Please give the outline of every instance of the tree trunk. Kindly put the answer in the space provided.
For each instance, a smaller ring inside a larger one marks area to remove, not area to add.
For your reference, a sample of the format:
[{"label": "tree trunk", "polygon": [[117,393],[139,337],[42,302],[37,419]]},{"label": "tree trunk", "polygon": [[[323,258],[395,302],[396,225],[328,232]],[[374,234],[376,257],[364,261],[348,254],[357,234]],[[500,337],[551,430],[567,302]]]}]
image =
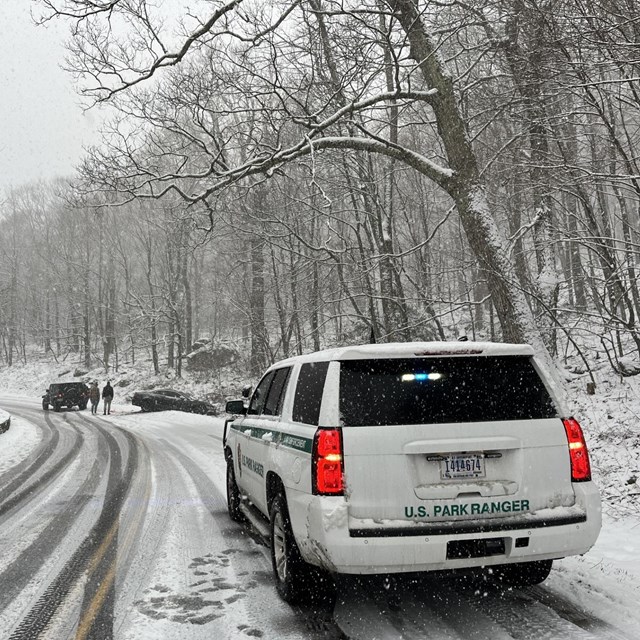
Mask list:
[{"label": "tree trunk", "polygon": [[516,286],[517,281],[506,245],[490,211],[483,183],[480,178],[476,158],[466,131],[465,124],[458,107],[452,81],[441,65],[439,53],[435,51],[414,0],[388,0],[407,35],[410,46],[410,56],[416,61],[428,86],[437,90],[432,102],[437,127],[450,167],[454,172],[447,190],[457,207],[469,245],[474,254],[487,281],[494,305],[497,311],[504,340],[508,342],[529,342],[538,353],[548,358],[548,353],[523,293]]},{"label": "tree trunk", "polygon": [[289,357],[290,322],[287,322],[287,314],[283,297],[276,258],[274,245],[270,245],[270,253],[272,270],[274,303],[278,317],[280,332],[280,339],[283,357],[285,358]]},{"label": "tree trunk", "polygon": [[292,307],[292,315],[291,319],[292,327],[292,331],[296,341],[296,354],[301,356],[303,352],[302,335],[302,330],[300,324],[300,316],[297,273],[297,263],[294,257],[294,252],[289,253],[290,259],[290,284]]},{"label": "tree trunk", "polygon": [[310,294],[310,322],[311,334],[313,341],[313,351],[320,351],[319,317],[320,311],[320,297],[319,293],[320,289],[319,280],[319,271],[317,262],[314,260],[311,265],[312,271],[312,282]]},{"label": "tree trunk", "polygon": [[251,281],[250,304],[251,340],[250,367],[252,375],[256,376],[260,374],[266,362],[265,339],[266,335],[265,320],[265,294],[263,240],[255,236],[251,236],[250,243]]},{"label": "tree trunk", "polygon": [[92,306],[91,301],[89,276],[88,269],[84,269],[83,272],[84,276],[83,281],[84,288],[82,321],[83,333],[84,359],[84,367],[87,369],[91,369],[91,336],[90,313]]},{"label": "tree trunk", "polygon": [[115,309],[116,299],[116,288],[114,266],[113,260],[110,256],[107,265],[106,279],[102,286],[102,296],[101,307],[104,313],[104,333],[102,337],[103,343],[103,361],[105,370],[108,374],[110,363],[110,358],[115,348],[115,332],[116,316],[117,310]]},{"label": "tree trunk", "polygon": [[151,243],[149,241],[146,245],[146,277],[149,294],[150,316],[150,334],[151,344],[150,346],[154,370],[154,374],[158,375],[160,371],[157,344],[158,344],[157,323],[157,315],[155,295],[155,287],[153,283],[152,273],[153,267],[152,255],[153,255]]}]

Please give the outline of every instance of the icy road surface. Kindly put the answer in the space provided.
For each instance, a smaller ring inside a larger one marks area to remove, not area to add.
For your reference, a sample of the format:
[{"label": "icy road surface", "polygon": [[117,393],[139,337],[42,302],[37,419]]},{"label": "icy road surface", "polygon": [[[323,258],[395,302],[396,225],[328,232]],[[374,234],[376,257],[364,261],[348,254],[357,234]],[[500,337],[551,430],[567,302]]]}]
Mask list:
[{"label": "icy road surface", "polygon": [[292,608],[279,600],[272,583],[268,549],[249,531],[231,522],[227,516],[221,419],[171,412],[142,414],[120,405],[112,416],[91,416],[89,411],[44,412],[34,401],[16,397],[1,397],[0,406],[13,415],[10,431],[0,435],[0,639],[18,640],[74,638],[132,640],[259,638],[278,640],[302,638],[473,640],[542,640],[571,639],[640,640],[640,526],[639,521],[607,522],[597,547],[585,557],[561,560],[544,586],[526,590],[501,591],[493,585],[462,578],[342,579],[334,607]]}]

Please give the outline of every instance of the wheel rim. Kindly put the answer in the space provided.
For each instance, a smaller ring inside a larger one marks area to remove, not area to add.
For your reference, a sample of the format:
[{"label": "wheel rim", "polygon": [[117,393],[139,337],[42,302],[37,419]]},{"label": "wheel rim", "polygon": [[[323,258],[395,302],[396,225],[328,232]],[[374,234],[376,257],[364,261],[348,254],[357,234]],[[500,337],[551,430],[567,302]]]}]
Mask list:
[{"label": "wheel rim", "polygon": [[287,577],[287,548],[286,537],[282,515],[279,511],[274,518],[272,538],[273,542],[273,550],[275,566],[277,575],[280,582],[285,582]]}]

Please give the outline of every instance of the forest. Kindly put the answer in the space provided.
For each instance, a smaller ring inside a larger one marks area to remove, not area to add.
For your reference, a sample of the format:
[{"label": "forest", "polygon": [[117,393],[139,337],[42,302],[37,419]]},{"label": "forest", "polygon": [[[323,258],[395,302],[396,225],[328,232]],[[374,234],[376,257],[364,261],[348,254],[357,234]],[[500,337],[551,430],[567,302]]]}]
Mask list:
[{"label": "forest", "polygon": [[189,11],[145,0],[37,0],[37,21],[66,20],[71,30],[66,68],[75,75],[84,103],[109,105],[111,116],[102,133],[102,144],[88,150],[73,176],[15,187],[0,202],[0,366],[45,356],[110,371],[128,362],[147,361],[155,373],[170,368],[180,377],[186,355],[203,340],[237,350],[252,376],[277,359],[322,348],[357,343],[470,339],[529,343],[546,356],[590,374],[597,361],[623,377],[640,373],[640,295],[637,272],[640,267],[640,2],[636,0],[356,0],[192,1]]}]

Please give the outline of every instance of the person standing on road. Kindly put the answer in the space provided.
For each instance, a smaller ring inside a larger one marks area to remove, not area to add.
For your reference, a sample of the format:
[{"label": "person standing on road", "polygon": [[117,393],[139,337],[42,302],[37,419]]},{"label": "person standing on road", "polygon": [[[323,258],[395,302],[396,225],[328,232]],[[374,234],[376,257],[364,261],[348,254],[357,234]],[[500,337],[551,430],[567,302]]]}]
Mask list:
[{"label": "person standing on road", "polygon": [[89,399],[91,403],[91,414],[97,414],[97,410],[100,399],[100,391],[98,387],[97,381],[93,381],[91,385],[89,392]]},{"label": "person standing on road", "polygon": [[112,400],[114,396],[114,392],[113,388],[108,380],[105,386],[102,391],[103,407],[104,411],[104,415],[110,414],[110,409]]}]

